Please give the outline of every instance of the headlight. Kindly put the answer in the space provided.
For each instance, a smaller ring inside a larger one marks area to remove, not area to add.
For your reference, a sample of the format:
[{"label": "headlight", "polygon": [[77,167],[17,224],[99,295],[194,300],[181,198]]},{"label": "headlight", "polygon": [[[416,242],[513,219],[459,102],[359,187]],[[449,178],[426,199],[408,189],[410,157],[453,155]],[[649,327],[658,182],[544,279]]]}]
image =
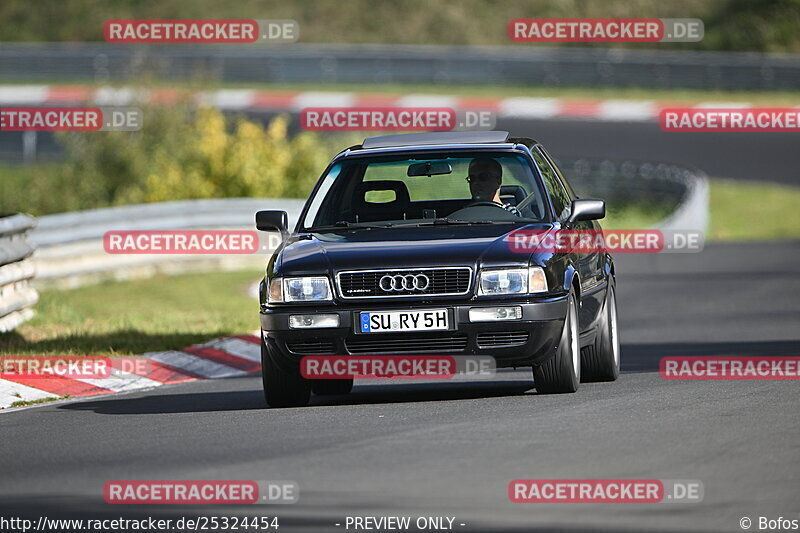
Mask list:
[{"label": "headlight", "polygon": [[328,278],[323,276],[317,276],[313,277],[277,278],[270,279],[269,292],[269,303],[294,302],[327,301],[332,301],[332,294]]},{"label": "headlight", "polygon": [[526,294],[548,292],[547,284],[543,268],[538,267],[493,269],[481,270],[478,285],[478,295],[486,295]]}]

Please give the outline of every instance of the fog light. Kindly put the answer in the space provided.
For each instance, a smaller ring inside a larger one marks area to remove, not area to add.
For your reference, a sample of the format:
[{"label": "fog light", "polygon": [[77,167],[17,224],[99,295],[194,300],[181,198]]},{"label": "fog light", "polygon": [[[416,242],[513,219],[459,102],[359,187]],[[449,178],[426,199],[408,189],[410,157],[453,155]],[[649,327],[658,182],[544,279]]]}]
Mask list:
[{"label": "fog light", "polygon": [[469,311],[469,318],[470,322],[475,322],[498,321],[520,319],[522,316],[522,308],[518,306],[512,307],[498,307],[476,308],[471,308]]},{"label": "fog light", "polygon": [[310,328],[334,328],[340,326],[339,314],[309,314],[307,315],[290,315],[289,320],[289,327],[293,329]]}]

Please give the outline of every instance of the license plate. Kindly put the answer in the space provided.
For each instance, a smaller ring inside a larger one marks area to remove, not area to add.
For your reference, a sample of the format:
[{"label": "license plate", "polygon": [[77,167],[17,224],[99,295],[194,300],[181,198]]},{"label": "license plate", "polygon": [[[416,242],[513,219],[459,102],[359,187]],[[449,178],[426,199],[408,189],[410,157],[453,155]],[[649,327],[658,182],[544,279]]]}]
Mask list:
[{"label": "license plate", "polygon": [[367,333],[445,330],[449,329],[449,317],[446,309],[436,309],[432,310],[419,310],[376,312],[360,312],[361,333]]}]

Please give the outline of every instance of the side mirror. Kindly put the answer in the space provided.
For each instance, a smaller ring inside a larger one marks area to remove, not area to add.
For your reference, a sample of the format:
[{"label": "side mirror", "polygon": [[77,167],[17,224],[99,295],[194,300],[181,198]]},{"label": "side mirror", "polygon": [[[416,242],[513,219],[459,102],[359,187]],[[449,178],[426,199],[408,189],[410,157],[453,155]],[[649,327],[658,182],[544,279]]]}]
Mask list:
[{"label": "side mirror", "polygon": [[258,211],[255,216],[256,228],[261,231],[278,231],[282,234],[287,233],[288,223],[288,216],[287,212],[279,210],[266,210],[262,211]]},{"label": "side mirror", "polygon": [[574,222],[594,220],[605,218],[605,204],[604,200],[598,199],[577,199],[572,201],[571,208],[571,213],[567,222],[571,223]]}]

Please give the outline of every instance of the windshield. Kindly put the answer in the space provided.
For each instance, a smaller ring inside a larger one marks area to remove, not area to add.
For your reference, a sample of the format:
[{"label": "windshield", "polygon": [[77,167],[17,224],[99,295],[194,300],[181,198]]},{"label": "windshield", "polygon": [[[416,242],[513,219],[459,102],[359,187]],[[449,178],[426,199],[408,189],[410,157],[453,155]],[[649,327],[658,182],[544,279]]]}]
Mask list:
[{"label": "windshield", "polygon": [[330,226],[397,225],[435,223],[528,223],[547,221],[548,215],[540,181],[525,158],[517,154],[481,152],[452,155],[423,154],[344,159],[330,168],[310,202],[310,207],[303,221],[303,230]]}]

